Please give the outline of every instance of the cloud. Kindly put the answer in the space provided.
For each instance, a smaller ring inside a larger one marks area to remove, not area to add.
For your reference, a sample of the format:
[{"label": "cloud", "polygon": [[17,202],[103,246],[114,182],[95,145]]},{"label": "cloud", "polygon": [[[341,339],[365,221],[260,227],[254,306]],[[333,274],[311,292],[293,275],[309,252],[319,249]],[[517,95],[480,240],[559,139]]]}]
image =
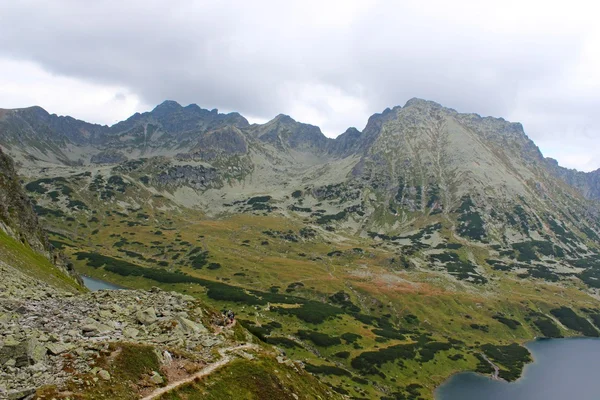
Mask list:
[{"label": "cloud", "polygon": [[[113,1],[81,2],[73,0],[31,1],[5,3],[0,18],[0,57],[40,66],[51,80],[64,77],[111,92],[113,101],[130,101],[128,110],[170,99],[228,111],[237,111],[255,120],[266,120],[281,112],[292,115],[295,119],[321,126],[326,135],[336,136],[350,126],[364,127],[369,115],[395,105],[402,105],[411,97],[424,97],[464,112],[474,112],[521,121],[529,135],[564,164],[588,169],[600,166],[600,157],[589,149],[596,147],[600,124],[595,118],[600,80],[600,53],[596,49],[600,33],[594,18],[599,10],[587,2],[572,1],[558,6],[545,1],[507,2],[484,6],[475,1],[316,1],[222,1],[218,2],[178,0],[167,3],[155,1]],[[575,138],[576,150],[563,158],[558,145],[565,135]],[[77,98],[71,99],[72,107],[81,108]],[[590,162],[576,162],[577,154]],[[130,100],[116,99],[118,92]]]},{"label": "cloud", "polygon": [[121,87],[96,84],[69,77],[52,75],[34,63],[28,62],[0,59],[0,108],[20,108],[35,105],[41,106],[50,112],[62,115],[70,115],[80,119],[97,123],[110,125],[127,118],[136,112],[146,110],[149,106],[142,103],[136,95]]}]

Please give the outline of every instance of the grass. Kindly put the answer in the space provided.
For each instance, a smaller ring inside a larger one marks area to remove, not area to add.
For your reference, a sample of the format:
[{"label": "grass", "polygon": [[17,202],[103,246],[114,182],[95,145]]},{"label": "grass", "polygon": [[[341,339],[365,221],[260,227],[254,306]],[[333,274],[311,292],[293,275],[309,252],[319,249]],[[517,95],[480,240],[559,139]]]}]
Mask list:
[{"label": "grass", "polygon": [[55,266],[44,256],[27,245],[20,242],[9,236],[0,229],[0,259],[6,263],[18,269],[28,275],[46,282],[56,287],[74,292],[84,291],[85,289],[79,286],[77,282]]},{"label": "grass", "polygon": [[211,400],[234,399],[254,399],[258,400],[267,399],[289,400],[302,399],[341,399],[342,397],[329,389],[315,378],[304,372],[297,372],[292,368],[278,363],[271,358],[261,357],[253,361],[242,360],[236,360],[220,370],[206,378],[180,388],[161,397],[161,400]]},{"label": "grass", "polygon": [[[153,371],[160,372],[160,363],[153,347],[142,345],[126,343],[110,343],[108,352],[104,352],[94,364],[110,373],[110,380],[97,379],[94,382],[94,376],[88,373],[78,375],[80,381],[68,381],[65,390],[58,391],[56,387],[48,386],[40,388],[37,392],[37,398],[49,398],[63,399],[74,398],[70,395],[75,392],[77,400],[96,400],[109,399],[132,400],[139,399],[138,384],[146,379]],[[66,363],[68,369],[68,357]]]}]

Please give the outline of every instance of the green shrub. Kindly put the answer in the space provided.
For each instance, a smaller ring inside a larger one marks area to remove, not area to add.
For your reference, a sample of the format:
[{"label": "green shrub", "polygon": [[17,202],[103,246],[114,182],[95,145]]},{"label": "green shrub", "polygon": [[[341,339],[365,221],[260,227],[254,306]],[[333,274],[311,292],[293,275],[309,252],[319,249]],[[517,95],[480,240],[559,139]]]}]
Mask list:
[{"label": "green shrub", "polygon": [[268,337],[267,339],[266,337],[266,342],[272,345],[291,349],[294,348],[303,348],[300,344],[293,340],[289,339],[285,337]]},{"label": "green shrub", "polygon": [[309,363],[305,363],[305,370],[311,373],[316,374],[330,375],[341,376],[351,376],[352,374],[348,371],[338,367],[326,365],[321,365],[317,366]]},{"label": "green shrub", "polygon": [[416,346],[413,344],[401,344],[373,351],[365,352],[351,360],[352,367],[364,373],[371,374],[376,374],[379,372],[377,368],[388,362],[392,362],[399,359],[414,359],[416,355]]},{"label": "green shrub", "polygon": [[348,344],[349,344],[353,343],[362,338],[362,336],[358,334],[348,332],[341,334],[341,338]]},{"label": "green shrub", "polygon": [[497,346],[490,344],[486,344],[482,346],[482,349],[489,358],[496,363],[501,365],[507,369],[500,369],[500,377],[510,382],[518,379],[522,371],[524,364],[531,361],[531,357],[529,352],[526,348],[514,343],[506,346]]},{"label": "green shrub", "polygon": [[561,332],[557,325],[551,320],[547,318],[542,318],[534,320],[534,325],[538,328],[544,337],[551,338],[561,338],[562,336]]},{"label": "green shrub", "polygon": [[518,321],[504,317],[500,315],[494,315],[493,318],[503,324],[509,327],[510,329],[515,330],[522,324]]},{"label": "green shrub", "polygon": [[598,331],[591,325],[587,319],[576,314],[572,309],[563,306],[563,307],[556,309],[550,311],[560,322],[568,328],[579,332],[583,334],[584,336],[597,337],[599,336]]},{"label": "green shrub", "polygon": [[341,344],[340,338],[335,336],[330,336],[326,334],[314,331],[300,330],[297,333],[298,337],[303,340],[309,340],[319,347],[328,347]]}]

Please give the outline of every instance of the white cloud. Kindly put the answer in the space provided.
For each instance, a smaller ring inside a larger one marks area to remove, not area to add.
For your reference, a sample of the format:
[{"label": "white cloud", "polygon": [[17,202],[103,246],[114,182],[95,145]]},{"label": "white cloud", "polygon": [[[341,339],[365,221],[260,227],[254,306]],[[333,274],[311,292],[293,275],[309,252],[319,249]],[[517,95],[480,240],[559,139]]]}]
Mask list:
[{"label": "white cloud", "polygon": [[50,112],[62,115],[67,115],[90,122],[112,125],[116,122],[127,118],[137,111],[145,111],[148,107],[140,102],[138,96],[132,94],[126,89],[114,86],[96,84],[83,81],[79,79],[50,74],[32,62],[8,60],[0,58],[0,108],[20,108],[38,105]]}]

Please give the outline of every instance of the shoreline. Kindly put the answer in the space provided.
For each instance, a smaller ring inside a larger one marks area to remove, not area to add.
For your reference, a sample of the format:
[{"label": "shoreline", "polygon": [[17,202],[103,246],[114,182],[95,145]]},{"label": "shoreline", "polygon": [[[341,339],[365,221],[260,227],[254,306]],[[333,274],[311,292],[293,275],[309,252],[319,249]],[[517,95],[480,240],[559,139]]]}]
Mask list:
[{"label": "shoreline", "polygon": [[483,374],[472,370],[456,371],[450,375],[439,385],[434,388],[433,393],[433,399],[437,400],[436,393],[439,389],[450,381],[450,380],[458,375],[465,374],[471,374],[491,380],[491,381],[502,382],[506,384],[517,384],[523,381],[526,375],[526,369],[531,366],[535,365],[538,361],[531,349],[526,345],[530,343],[550,341],[561,340],[589,340],[591,339],[600,340],[598,337],[578,336],[567,336],[559,338],[555,338],[537,337],[532,340],[521,342],[512,342],[517,343],[527,348],[531,356],[532,361],[525,364],[518,379],[511,381],[507,381],[501,378],[495,379],[489,374]]}]

